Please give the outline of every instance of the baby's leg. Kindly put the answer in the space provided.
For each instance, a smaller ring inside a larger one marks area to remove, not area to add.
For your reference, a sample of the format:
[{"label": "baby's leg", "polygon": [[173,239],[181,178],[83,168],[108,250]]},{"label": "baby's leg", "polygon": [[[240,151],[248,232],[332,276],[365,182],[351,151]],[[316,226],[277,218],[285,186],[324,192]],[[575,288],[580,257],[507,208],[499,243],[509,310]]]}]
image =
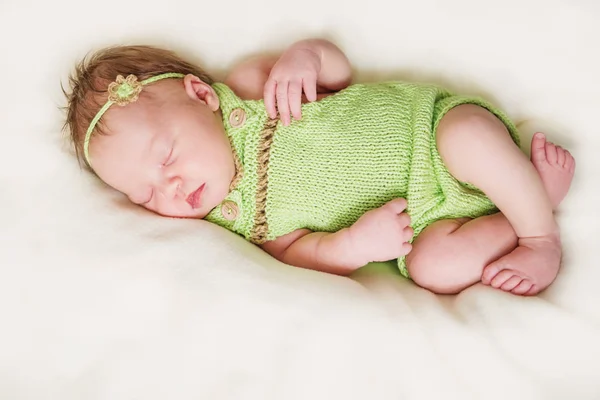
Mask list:
[{"label": "baby's leg", "polygon": [[[455,294],[480,281],[483,269],[490,263],[507,254],[517,246],[517,236],[508,220],[500,213],[473,219],[442,220],[434,223],[425,229],[413,242],[413,249],[406,257],[406,265],[412,280],[420,286],[440,294]],[[517,286],[509,287],[507,283],[503,290],[512,290]]]},{"label": "baby's leg", "polygon": [[436,133],[438,150],[448,169],[458,179],[471,184],[482,190],[496,205],[509,222],[518,237],[517,247],[513,251],[487,266],[484,275],[492,281],[498,274],[506,282],[526,279],[533,285],[527,294],[534,294],[546,288],[556,277],[561,259],[561,248],[559,230],[553,214],[552,204],[541,179],[533,165],[513,142],[504,124],[490,112],[476,105],[461,105],[450,110],[440,122]]},{"label": "baby's leg", "polygon": [[[526,294],[531,290],[533,282],[507,270],[497,273],[486,266],[514,250],[518,243],[518,238],[511,225],[503,214],[500,213],[471,220],[466,218],[457,220],[445,220],[439,221],[426,228],[413,243],[413,249],[406,259],[407,267],[412,278],[419,285],[437,293],[457,293],[481,280],[486,284],[517,294]],[[531,145],[531,161],[541,178],[554,210],[559,205],[568,192],[575,169],[575,161],[569,152],[547,141],[542,134],[536,134]],[[485,273],[482,280],[482,273],[485,269]]]}]

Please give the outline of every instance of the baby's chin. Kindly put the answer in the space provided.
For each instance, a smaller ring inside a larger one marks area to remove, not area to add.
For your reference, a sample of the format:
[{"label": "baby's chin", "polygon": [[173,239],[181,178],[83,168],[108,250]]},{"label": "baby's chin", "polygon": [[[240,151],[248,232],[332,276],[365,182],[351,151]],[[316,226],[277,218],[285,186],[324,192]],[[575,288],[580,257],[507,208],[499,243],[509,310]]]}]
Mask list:
[{"label": "baby's chin", "polygon": [[204,218],[209,214],[210,210],[206,211],[207,210],[194,210],[187,213],[175,213],[172,215],[163,215],[163,216],[176,218],[197,219],[202,219]]},{"label": "baby's chin", "polygon": [[197,219],[203,219],[211,211],[201,210],[203,209],[184,211],[162,211],[154,210],[144,207],[145,208],[155,214],[162,217],[171,218]]}]

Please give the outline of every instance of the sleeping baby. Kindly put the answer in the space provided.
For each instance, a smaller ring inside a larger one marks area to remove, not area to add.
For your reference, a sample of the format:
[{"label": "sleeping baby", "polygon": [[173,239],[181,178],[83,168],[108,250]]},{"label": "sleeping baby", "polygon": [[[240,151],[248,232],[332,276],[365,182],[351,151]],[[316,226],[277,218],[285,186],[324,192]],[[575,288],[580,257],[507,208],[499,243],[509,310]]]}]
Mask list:
[{"label": "sleeping baby", "polygon": [[280,55],[249,58],[234,68],[222,82],[216,82],[205,71],[171,51],[149,46],[125,46],[106,48],[81,61],[70,79],[66,124],[79,159],[97,177],[138,204],[164,217],[201,218],[237,233],[285,264],[347,276],[369,262],[396,260],[401,273],[420,286],[441,294],[457,293],[478,282],[519,295],[536,295],[556,279],[561,260],[560,232],[553,212],[568,192],[576,164],[572,155],[537,132],[531,143],[531,160],[521,150],[516,126],[501,110],[483,98],[455,94],[434,84],[394,81],[364,84],[352,83],[350,62],[339,48],[327,40],[310,39],[296,42]]}]

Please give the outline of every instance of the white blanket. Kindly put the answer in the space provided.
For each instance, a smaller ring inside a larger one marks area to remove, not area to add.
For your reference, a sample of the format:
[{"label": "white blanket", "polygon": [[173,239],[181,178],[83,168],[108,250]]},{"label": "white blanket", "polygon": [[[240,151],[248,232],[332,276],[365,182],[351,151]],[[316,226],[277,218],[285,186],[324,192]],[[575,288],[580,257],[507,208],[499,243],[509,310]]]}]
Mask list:
[{"label": "white blanket", "polygon": [[[2,0],[0,4],[0,291],[0,399],[278,399],[600,399],[600,270],[597,253],[599,247],[600,103],[600,5],[595,0],[507,0],[500,2],[427,0],[362,2],[310,0],[198,1],[188,0],[152,1]],[[131,206],[78,167],[59,131],[65,115],[57,108],[65,104],[60,87],[76,62],[89,51],[105,45],[143,43],[167,46],[188,55],[219,77],[239,58],[264,50],[278,50],[306,36],[330,38],[346,52],[356,69],[356,80],[407,79],[435,81],[463,93],[482,94],[494,101],[521,125],[525,147],[537,129],[573,152],[579,165],[572,190],[558,213],[564,240],[564,264],[555,285],[535,298],[514,297],[478,284],[457,296],[436,296],[400,277],[391,264],[370,265],[349,279],[295,268],[279,263],[239,237],[203,221],[165,219]]]}]

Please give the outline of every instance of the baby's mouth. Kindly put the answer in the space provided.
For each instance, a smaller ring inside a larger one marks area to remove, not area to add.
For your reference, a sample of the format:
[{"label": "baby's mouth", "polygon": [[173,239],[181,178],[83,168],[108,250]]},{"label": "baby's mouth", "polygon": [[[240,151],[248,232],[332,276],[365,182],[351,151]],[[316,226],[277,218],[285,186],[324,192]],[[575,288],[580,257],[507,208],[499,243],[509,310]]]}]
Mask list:
[{"label": "baby's mouth", "polygon": [[205,183],[204,183],[187,197],[186,202],[194,209],[200,208],[202,204],[201,202],[201,198],[205,185]]}]

